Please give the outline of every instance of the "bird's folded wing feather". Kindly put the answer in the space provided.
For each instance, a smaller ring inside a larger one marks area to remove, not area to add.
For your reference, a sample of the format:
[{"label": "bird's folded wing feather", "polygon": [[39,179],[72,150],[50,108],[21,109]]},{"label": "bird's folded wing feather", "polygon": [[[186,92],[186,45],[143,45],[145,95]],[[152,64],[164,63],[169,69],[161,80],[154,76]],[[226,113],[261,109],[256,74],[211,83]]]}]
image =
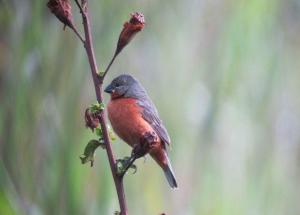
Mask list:
[{"label": "bird's folded wing feather", "polygon": [[163,142],[168,144],[169,145],[171,141],[167,131],[159,117],[158,112],[156,108],[150,99],[151,98],[147,98],[137,102],[138,105],[143,109],[142,114],[143,118],[149,123]]}]

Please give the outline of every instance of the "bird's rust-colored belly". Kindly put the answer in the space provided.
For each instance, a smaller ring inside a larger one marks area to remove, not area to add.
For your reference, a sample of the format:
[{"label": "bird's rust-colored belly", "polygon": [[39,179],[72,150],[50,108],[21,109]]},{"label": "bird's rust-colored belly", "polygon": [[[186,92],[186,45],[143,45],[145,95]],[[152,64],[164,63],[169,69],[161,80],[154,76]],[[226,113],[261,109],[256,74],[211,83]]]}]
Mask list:
[{"label": "bird's rust-colored belly", "polygon": [[141,138],[144,133],[149,131],[153,131],[153,129],[148,122],[143,119],[142,114],[142,109],[136,104],[136,99],[130,98],[119,98],[110,101],[107,108],[108,112],[108,116],[110,120],[112,126],[114,130],[117,134],[120,137],[131,146],[138,144]]}]

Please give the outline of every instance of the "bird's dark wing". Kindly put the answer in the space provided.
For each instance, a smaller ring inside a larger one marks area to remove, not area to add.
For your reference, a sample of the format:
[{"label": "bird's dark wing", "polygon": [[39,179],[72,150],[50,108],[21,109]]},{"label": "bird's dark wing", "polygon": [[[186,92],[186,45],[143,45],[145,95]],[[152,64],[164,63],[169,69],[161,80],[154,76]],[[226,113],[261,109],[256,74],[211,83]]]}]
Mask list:
[{"label": "bird's dark wing", "polygon": [[150,99],[151,98],[146,98],[141,100],[140,100],[136,103],[143,109],[142,114],[142,116],[152,127],[163,142],[168,144],[169,145],[171,141],[167,131],[159,117],[158,112],[156,108]]}]

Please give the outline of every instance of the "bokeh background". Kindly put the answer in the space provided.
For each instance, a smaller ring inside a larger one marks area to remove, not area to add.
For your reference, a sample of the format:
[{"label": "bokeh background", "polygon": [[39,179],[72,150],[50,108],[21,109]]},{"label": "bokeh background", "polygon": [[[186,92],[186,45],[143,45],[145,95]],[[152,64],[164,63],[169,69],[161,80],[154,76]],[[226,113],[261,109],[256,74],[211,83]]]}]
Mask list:
[{"label": "bokeh background", "polygon": [[[130,215],[157,215],[162,212],[171,215],[229,215],[236,214],[259,215],[264,214],[277,215],[300,215],[300,4],[300,0],[176,0],[170,1],[146,0],[130,1],[90,0],[93,33],[99,69],[103,70],[111,58],[123,23],[128,20],[130,12],[139,11],[145,13],[146,27],[123,51],[113,66],[106,80],[106,84],[114,77],[122,73],[130,73],[142,82],[156,105],[172,139],[172,149],[170,155],[180,188],[174,192],[169,188],[162,172],[150,158],[137,161],[138,171],[135,175],[127,175],[125,181],[126,194]],[[86,144],[94,135],[85,128],[83,116],[85,108],[96,101],[89,68],[83,47],[70,30],[62,31],[62,26],[46,7],[46,1],[36,0],[0,0],[0,209],[0,214],[6,215],[15,214],[111,214],[118,209],[118,202],[105,151],[99,149],[96,153],[96,160],[93,168],[81,164],[79,158]],[[129,154],[131,149],[118,139],[112,146],[118,158]],[[73,15],[82,33],[81,20],[77,9],[73,3]]]}]

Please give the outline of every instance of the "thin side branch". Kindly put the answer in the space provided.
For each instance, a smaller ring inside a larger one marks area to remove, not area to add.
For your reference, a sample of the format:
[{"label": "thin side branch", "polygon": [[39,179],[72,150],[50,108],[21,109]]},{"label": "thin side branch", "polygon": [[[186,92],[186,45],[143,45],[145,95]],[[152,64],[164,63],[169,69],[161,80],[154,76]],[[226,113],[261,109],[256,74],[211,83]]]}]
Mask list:
[{"label": "thin side branch", "polygon": [[83,9],[78,0],[75,0],[75,2],[79,9],[81,14],[83,15],[81,16],[86,16],[84,11],[83,10]]},{"label": "thin side branch", "polygon": [[104,72],[101,76],[101,78],[103,81],[105,77],[110,68],[114,61],[117,55],[118,54],[114,54],[114,55],[107,67]]},{"label": "thin side branch", "polygon": [[75,26],[74,25],[70,27],[74,32],[76,35],[81,41],[85,46],[85,41]]}]

